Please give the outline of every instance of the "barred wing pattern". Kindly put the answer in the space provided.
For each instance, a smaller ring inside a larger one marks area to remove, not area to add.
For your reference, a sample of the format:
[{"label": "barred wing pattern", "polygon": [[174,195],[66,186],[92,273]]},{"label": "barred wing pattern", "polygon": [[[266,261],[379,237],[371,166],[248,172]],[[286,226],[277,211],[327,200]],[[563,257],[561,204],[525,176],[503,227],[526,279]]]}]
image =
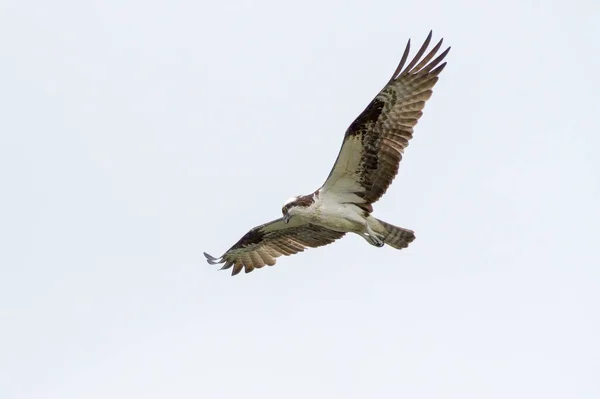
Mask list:
[{"label": "barred wing pattern", "polygon": [[309,247],[315,248],[329,244],[342,237],[346,233],[334,231],[317,225],[303,223],[292,219],[288,224],[284,223],[282,217],[268,223],[253,228],[246,234],[220,258],[216,258],[204,252],[204,254],[210,264],[224,264],[221,269],[227,269],[233,267],[232,275],[239,274],[243,268],[247,274],[257,268],[261,268],[266,265],[271,266],[276,263],[276,258],[282,255],[288,256],[300,252]]},{"label": "barred wing pattern", "polygon": [[451,48],[448,48],[436,58],[432,59],[441,47],[443,39],[421,60],[431,41],[432,31],[426,40],[410,63],[404,68],[410,49],[410,39],[400,63],[388,83],[347,129],[342,147],[330,175],[320,190],[322,195],[354,194],[356,203],[369,212],[373,211],[370,205],[378,200],[385,192],[397,174],[403,152],[412,136],[414,127],[421,116],[425,103],[432,94],[432,90],[446,64],[441,63]]}]

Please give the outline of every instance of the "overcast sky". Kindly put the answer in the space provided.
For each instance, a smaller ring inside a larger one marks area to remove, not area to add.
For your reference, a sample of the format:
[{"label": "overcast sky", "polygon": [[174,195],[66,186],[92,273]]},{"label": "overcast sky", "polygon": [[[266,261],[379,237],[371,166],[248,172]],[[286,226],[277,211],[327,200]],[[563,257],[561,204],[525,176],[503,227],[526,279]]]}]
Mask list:
[{"label": "overcast sky", "polygon": [[[0,271],[0,397],[5,398],[433,398],[600,398],[600,177],[599,76],[600,4],[596,1],[420,2],[386,1],[286,2],[274,1],[3,1],[0,7]],[[387,81],[399,61],[408,37],[417,48],[430,30],[453,50],[406,153],[396,181],[375,208],[375,217],[415,230],[417,238],[408,249],[377,248],[352,235],[332,245],[278,260],[277,266],[234,277],[205,263],[203,251],[219,256],[250,228],[280,216],[281,205],[289,196],[313,192],[324,181],[337,155],[345,129]]]}]

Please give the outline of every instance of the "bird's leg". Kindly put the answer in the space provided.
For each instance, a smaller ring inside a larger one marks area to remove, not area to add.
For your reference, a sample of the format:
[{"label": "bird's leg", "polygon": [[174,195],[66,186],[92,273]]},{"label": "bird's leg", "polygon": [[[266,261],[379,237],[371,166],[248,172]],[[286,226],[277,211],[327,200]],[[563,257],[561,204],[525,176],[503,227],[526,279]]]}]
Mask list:
[{"label": "bird's leg", "polygon": [[366,226],[366,231],[364,232],[359,232],[358,234],[371,244],[377,247],[383,247],[384,245],[383,237],[382,237],[373,231],[367,223]]},{"label": "bird's leg", "polygon": [[377,247],[383,247],[384,245],[384,241],[380,239],[376,236],[370,236],[369,234],[369,239],[371,244]]}]

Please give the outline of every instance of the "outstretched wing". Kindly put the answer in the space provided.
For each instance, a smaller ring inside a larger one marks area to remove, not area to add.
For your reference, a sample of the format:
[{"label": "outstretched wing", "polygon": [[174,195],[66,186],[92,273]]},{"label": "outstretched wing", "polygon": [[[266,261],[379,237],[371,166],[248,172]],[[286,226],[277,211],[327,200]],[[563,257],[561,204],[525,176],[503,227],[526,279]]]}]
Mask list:
[{"label": "outstretched wing", "polygon": [[246,234],[220,258],[216,258],[204,252],[209,264],[224,264],[221,269],[227,269],[233,267],[232,275],[237,275],[244,267],[247,274],[256,268],[261,268],[266,265],[273,266],[276,262],[276,258],[282,255],[288,256],[300,252],[309,247],[319,247],[329,244],[342,237],[346,233],[334,231],[317,225],[303,223],[294,218],[287,224],[280,218],[252,229]]},{"label": "outstretched wing", "polygon": [[338,157],[328,178],[320,190],[321,195],[346,196],[349,200],[357,203],[370,212],[372,203],[376,201],[384,194],[396,175],[403,152],[412,136],[413,129],[421,116],[425,103],[431,96],[433,87],[446,64],[441,62],[450,50],[450,47],[433,60],[442,44],[442,40],[423,58],[431,39],[431,31],[425,42],[410,63],[404,68],[410,49],[410,39],[407,45],[400,63],[389,82],[348,128]]}]

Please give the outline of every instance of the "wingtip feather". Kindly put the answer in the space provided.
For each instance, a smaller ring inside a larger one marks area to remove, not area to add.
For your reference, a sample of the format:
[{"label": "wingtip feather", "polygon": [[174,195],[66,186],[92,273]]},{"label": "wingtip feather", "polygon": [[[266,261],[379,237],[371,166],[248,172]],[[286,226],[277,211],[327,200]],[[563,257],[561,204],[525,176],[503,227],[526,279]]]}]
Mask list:
[{"label": "wingtip feather", "polygon": [[205,252],[203,252],[203,253],[206,258],[208,263],[212,265],[214,265],[222,262],[221,261],[219,258],[216,258],[209,254]]}]

